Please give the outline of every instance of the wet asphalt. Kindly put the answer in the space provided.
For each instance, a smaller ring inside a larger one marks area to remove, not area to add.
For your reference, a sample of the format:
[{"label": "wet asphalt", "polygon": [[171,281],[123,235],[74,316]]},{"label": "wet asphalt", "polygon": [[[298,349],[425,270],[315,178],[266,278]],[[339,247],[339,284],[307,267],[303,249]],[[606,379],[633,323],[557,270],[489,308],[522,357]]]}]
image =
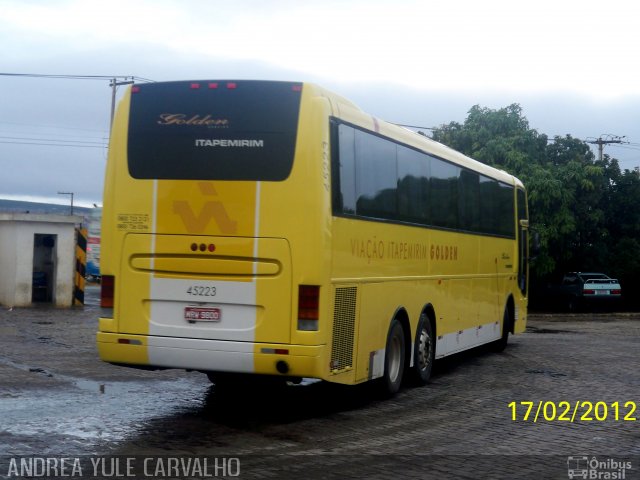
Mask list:
[{"label": "wet asphalt", "polygon": [[[431,385],[419,388],[405,387],[394,399],[380,400],[368,386],[343,387],[321,382],[271,389],[249,387],[240,391],[217,390],[201,372],[168,371],[150,372],[105,364],[98,359],[95,343],[98,316],[97,287],[88,287],[86,307],[59,310],[45,305],[27,309],[0,308],[0,456],[25,455],[225,455],[251,459],[265,478],[299,478],[300,472],[284,475],[280,466],[290,463],[281,456],[304,456],[307,478],[328,478],[327,464],[343,478],[357,478],[372,463],[365,458],[401,458],[407,455],[477,455],[560,456],[558,471],[566,476],[566,457],[577,453],[621,455],[640,460],[640,422],[609,419],[602,421],[548,422],[514,421],[508,403],[515,401],[574,401],[634,402],[640,407],[640,316],[620,314],[533,316],[527,333],[512,338],[504,353],[496,354],[482,348],[437,363]],[[426,478],[424,462],[408,467],[414,478]],[[398,465],[373,469],[382,479],[397,471]],[[436,457],[427,471],[443,474],[451,471],[443,464],[439,469]],[[521,474],[509,478],[535,478],[528,469],[520,469]],[[498,473],[496,457],[481,457],[492,459],[488,468]],[[473,468],[466,478],[475,478]]]}]

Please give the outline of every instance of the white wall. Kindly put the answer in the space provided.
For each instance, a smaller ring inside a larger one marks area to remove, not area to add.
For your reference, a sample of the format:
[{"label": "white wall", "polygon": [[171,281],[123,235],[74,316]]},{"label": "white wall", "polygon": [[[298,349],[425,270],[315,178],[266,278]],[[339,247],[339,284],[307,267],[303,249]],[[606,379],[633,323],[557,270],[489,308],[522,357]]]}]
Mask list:
[{"label": "white wall", "polygon": [[17,244],[16,237],[16,229],[12,227],[11,222],[0,222],[0,304],[4,305],[13,306],[15,294],[15,282],[12,280],[16,278],[16,251]]},{"label": "white wall", "polygon": [[73,301],[75,262],[75,224],[80,223],[81,217],[73,216],[18,214],[0,214],[0,303],[7,306],[30,306],[32,302],[32,286],[34,243],[34,234],[56,235],[55,256],[54,262],[55,270],[52,302],[55,306],[64,307],[71,306]]}]

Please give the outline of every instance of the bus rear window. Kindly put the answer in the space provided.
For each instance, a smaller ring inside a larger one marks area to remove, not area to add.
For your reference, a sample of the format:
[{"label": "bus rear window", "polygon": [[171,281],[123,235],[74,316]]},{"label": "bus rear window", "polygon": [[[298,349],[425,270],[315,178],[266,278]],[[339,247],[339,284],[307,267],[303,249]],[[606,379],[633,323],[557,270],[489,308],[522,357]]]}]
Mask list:
[{"label": "bus rear window", "polygon": [[295,148],[301,89],[300,83],[245,81],[234,82],[222,81],[201,81],[197,82],[170,82],[136,85],[132,93],[128,137],[128,165],[131,176],[140,179],[281,181],[288,177],[292,167]]}]

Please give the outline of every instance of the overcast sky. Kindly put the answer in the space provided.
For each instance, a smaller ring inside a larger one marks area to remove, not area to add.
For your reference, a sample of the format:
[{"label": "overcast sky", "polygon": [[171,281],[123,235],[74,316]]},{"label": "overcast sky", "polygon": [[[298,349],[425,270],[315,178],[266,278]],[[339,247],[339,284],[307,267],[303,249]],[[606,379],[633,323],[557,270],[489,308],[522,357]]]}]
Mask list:
[{"label": "overcast sky", "polygon": [[[129,75],[155,80],[207,79],[268,79],[316,82],[354,101],[367,112],[393,122],[430,127],[453,121],[462,122],[473,105],[499,108],[519,102],[532,128],[550,136],[570,134],[582,139],[608,134],[623,136],[630,144],[607,146],[604,152],[620,160],[622,168],[640,167],[640,67],[637,50],[640,45],[640,3],[612,0],[607,2],[550,0],[531,2],[492,0],[341,0],[0,0],[0,73],[75,75]],[[56,192],[75,192],[77,203],[101,203],[111,104],[110,81],[31,78],[0,76],[0,198],[53,198],[61,204],[69,200]]]}]

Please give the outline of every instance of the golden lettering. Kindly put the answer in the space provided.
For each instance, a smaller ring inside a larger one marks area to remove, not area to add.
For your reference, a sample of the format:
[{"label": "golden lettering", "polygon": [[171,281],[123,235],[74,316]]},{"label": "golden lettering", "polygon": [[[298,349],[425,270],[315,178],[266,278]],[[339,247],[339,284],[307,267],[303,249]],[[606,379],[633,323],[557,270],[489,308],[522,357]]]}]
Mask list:
[{"label": "golden lettering", "polygon": [[229,124],[227,119],[218,119],[214,118],[209,114],[202,116],[197,114],[190,116],[180,113],[163,113],[159,115],[159,120],[156,122],[160,125],[185,125],[208,126],[221,126]]},{"label": "golden lettering", "polygon": [[430,249],[430,256],[431,260],[458,261],[458,245],[437,245],[431,244]]}]

